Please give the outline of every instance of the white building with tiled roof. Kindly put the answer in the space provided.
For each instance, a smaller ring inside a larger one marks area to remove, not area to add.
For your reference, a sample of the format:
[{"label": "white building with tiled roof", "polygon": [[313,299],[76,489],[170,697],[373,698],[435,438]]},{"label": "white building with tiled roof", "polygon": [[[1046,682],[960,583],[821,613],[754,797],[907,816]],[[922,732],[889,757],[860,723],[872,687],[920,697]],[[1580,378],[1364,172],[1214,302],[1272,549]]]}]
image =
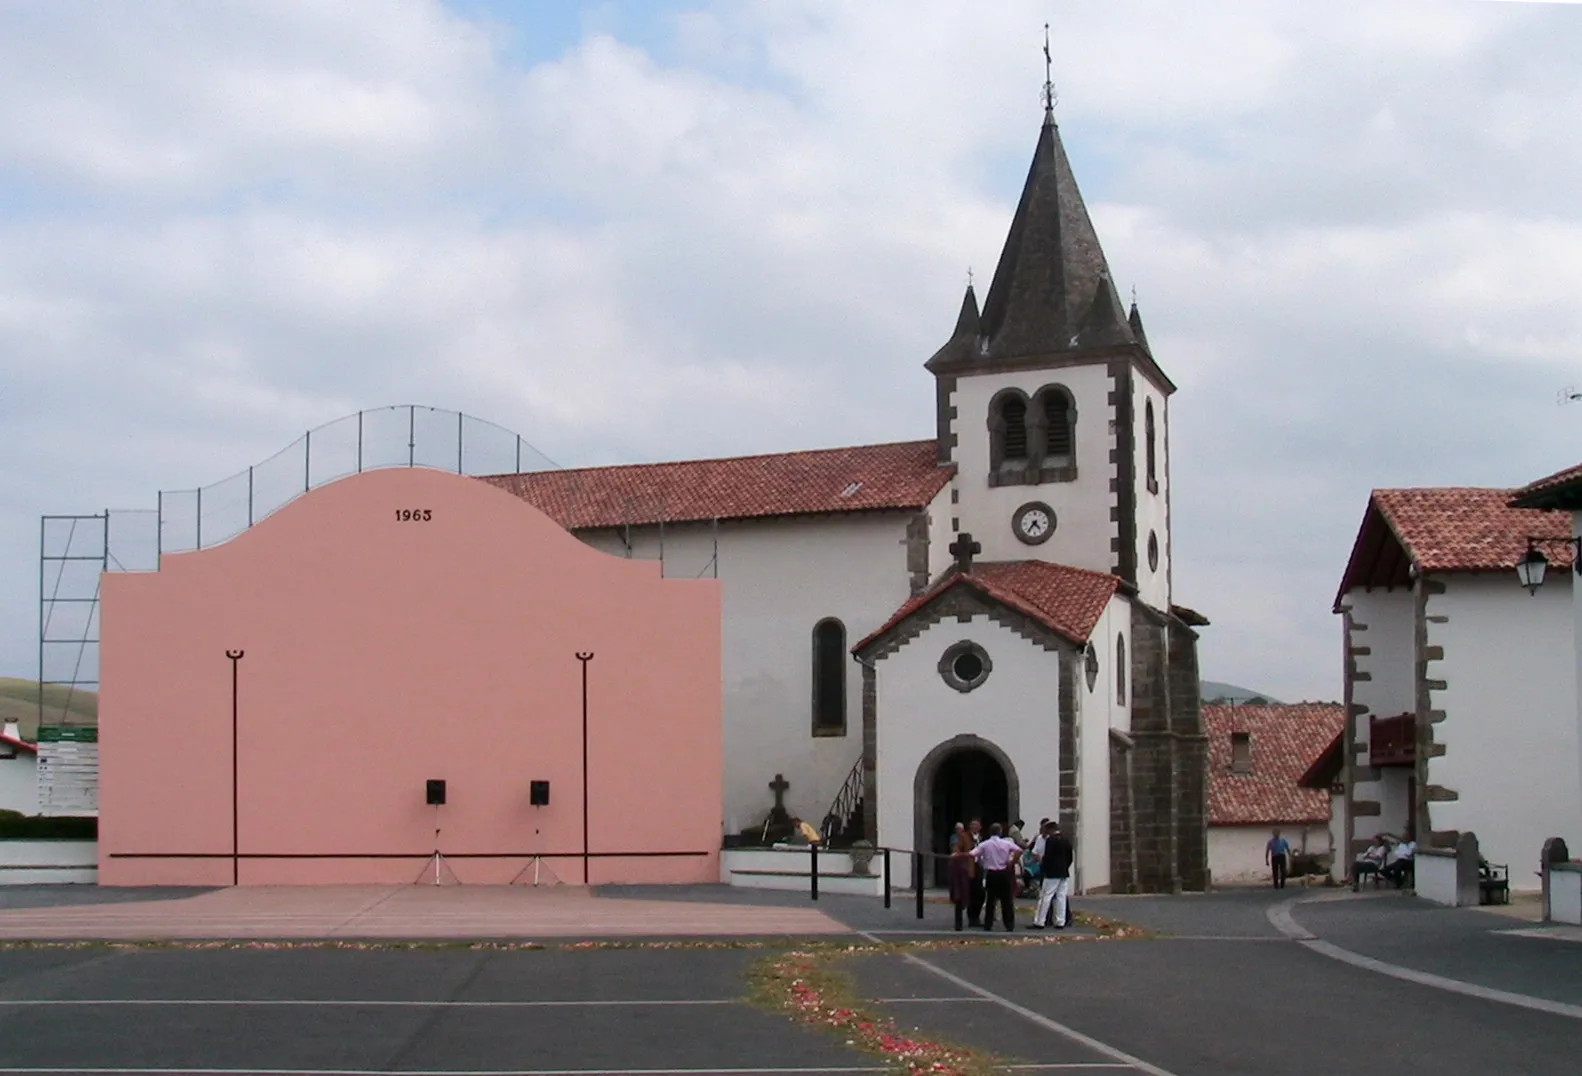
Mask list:
[{"label": "white building with tiled roof", "polygon": [[1271,874],[1263,858],[1272,829],[1279,828],[1295,854],[1344,860],[1331,828],[1332,804],[1328,787],[1305,787],[1303,780],[1344,728],[1344,707],[1338,703],[1302,703],[1286,704],[1206,704],[1203,708],[1204,727],[1209,740],[1209,809],[1208,854],[1212,880],[1216,885],[1268,881]]},{"label": "white building with tiled roof", "polygon": [[[487,479],[533,503],[591,545],[616,555],[660,559],[667,575],[718,575],[724,603],[725,778],[722,814],[727,835],[762,831],[779,794],[788,811],[848,839],[858,836],[895,848],[944,851],[952,822],[1060,818],[1075,839],[1079,888],[1157,891],[1202,888],[1206,882],[1206,746],[1199,715],[1195,628],[1207,622],[1172,602],[1170,406],[1175,387],[1153,356],[1136,307],[1123,307],[1050,113],[1046,113],[1025,187],[983,307],[969,285],[949,340],[924,365],[937,384],[933,437],[922,441],[741,458],[499,476]],[[633,714],[633,735],[662,735]]]},{"label": "white building with tiled roof", "polygon": [[[1359,853],[1376,833],[1414,834],[1421,845],[1451,847],[1462,832],[1474,832],[1486,860],[1509,865],[1511,887],[1535,889],[1540,848],[1547,837],[1576,835],[1582,822],[1582,744],[1579,740],[1574,557],[1572,516],[1547,495],[1557,484],[1540,482],[1526,490],[1459,488],[1377,489],[1371,495],[1333,606],[1341,617],[1348,721],[1341,756],[1348,852]],[[1516,565],[1532,547],[1543,552],[1553,569],[1535,594],[1519,586]]]}]

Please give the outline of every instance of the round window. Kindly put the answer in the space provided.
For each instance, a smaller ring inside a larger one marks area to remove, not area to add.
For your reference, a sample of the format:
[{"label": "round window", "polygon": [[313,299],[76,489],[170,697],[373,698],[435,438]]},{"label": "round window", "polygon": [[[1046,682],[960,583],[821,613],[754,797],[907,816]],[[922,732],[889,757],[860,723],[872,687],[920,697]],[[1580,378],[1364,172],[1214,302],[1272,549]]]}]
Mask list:
[{"label": "round window", "polygon": [[992,663],[984,648],[970,641],[964,640],[947,648],[939,662],[938,669],[945,682],[952,688],[961,692],[968,692],[981,685],[987,678],[992,670]]},{"label": "round window", "polygon": [[1151,571],[1157,571],[1159,560],[1159,546],[1156,532],[1151,531],[1149,535],[1147,547],[1147,555],[1149,567]]}]

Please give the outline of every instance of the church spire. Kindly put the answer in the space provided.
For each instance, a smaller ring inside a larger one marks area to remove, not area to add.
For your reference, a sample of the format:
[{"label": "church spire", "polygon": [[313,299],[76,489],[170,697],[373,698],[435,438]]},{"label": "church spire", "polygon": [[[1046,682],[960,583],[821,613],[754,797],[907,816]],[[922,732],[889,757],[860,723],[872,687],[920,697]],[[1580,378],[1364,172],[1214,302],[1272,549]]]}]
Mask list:
[{"label": "church spire", "polygon": [[994,359],[1135,342],[1110,280],[1108,266],[1068,161],[1053,116],[1053,82],[1046,83],[1046,111],[1030,170],[983,307],[980,330],[987,339],[986,358]]},{"label": "church spire", "polygon": [[1127,321],[1136,342],[1146,350],[1150,351],[1136,299],[1134,287],[1131,305]]},{"label": "church spire", "polygon": [[980,312],[973,285],[969,282],[965,292],[955,328],[952,334],[952,340],[965,337],[975,338],[978,334],[980,325]]}]

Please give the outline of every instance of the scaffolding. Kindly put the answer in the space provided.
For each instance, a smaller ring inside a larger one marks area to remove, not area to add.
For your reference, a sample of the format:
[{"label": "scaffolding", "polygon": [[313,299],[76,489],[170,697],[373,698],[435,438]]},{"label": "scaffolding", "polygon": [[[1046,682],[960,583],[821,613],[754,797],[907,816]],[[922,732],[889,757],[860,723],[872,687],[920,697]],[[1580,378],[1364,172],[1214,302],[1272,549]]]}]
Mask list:
[{"label": "scaffolding", "polygon": [[45,515],[40,523],[38,695],[38,725],[70,740],[73,730],[95,724],[75,707],[82,692],[97,692],[100,677],[99,604],[102,575],[109,572],[158,571],[164,554],[203,550],[231,540],[314,488],[366,471],[403,467],[438,469],[473,477],[560,469],[559,465],[512,431],[459,412],[411,404],[360,411],[311,430],[266,460],[218,482],[194,489],[159,491],[153,509],[111,510],[85,515]]}]

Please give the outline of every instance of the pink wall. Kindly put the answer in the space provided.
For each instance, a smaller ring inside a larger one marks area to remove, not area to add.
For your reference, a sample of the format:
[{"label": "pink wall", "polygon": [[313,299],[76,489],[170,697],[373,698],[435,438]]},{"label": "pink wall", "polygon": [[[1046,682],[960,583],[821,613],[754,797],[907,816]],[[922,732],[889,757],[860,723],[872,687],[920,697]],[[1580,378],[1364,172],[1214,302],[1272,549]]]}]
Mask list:
[{"label": "pink wall", "polygon": [[[431,470],[395,469],[363,474],[312,491],[224,546],[166,557],[158,573],[103,576],[100,723],[100,882],[108,885],[229,884],[232,873],[231,665],[226,649],[245,650],[239,665],[239,844],[242,854],[334,856],[409,853],[409,859],[257,858],[239,861],[242,884],[402,882],[416,879],[434,845],[435,810],[423,802],[426,778],[446,778],[449,802],[439,813],[445,854],[582,851],[580,651],[589,651],[589,845],[594,852],[693,851],[702,857],[592,859],[591,882],[715,882],[721,831],[722,716],[720,594],[713,580],[663,580],[655,562],[623,560],[590,549],[525,502],[480,481]],[[449,862],[463,883],[506,882],[522,869],[526,858],[458,859]],[[529,780],[551,781],[551,805],[529,806]],[[224,859],[125,858],[124,853],[223,853]],[[549,861],[565,881],[582,881],[581,858]],[[398,521],[402,508],[432,513],[431,520]]]}]

